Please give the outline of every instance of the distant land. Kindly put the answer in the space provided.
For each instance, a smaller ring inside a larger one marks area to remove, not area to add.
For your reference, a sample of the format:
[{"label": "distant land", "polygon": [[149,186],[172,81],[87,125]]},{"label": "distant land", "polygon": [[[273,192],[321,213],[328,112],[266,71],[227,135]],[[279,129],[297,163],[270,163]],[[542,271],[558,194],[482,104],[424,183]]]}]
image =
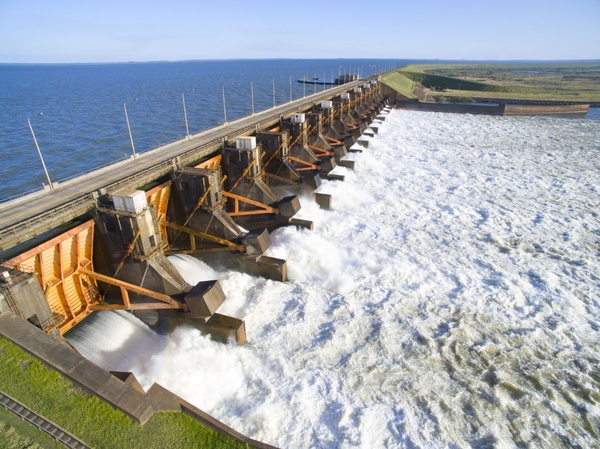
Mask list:
[{"label": "distant land", "polygon": [[545,102],[590,104],[594,106],[600,106],[600,61],[575,61],[577,62],[477,63],[453,63],[413,64],[405,66],[385,76],[385,82],[408,99],[416,99],[415,86],[422,90],[419,94],[428,101],[461,101],[512,100],[530,102]]}]

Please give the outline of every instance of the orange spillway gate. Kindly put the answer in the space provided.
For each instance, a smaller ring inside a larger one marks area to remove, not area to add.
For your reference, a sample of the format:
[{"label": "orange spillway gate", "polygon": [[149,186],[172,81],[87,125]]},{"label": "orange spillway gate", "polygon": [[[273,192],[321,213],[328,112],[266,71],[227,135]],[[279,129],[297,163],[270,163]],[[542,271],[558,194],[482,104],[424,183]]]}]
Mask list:
[{"label": "orange spillway gate", "polygon": [[[94,221],[90,220],[42,244],[3,263],[4,267],[35,275],[53,315],[62,319],[57,320],[56,325],[61,335],[65,333],[95,310],[186,309],[186,304],[175,300],[169,296],[95,272],[93,265]],[[98,282],[118,287],[121,293],[122,303],[103,304],[103,299],[99,291]],[[132,303],[129,299],[129,293],[138,294],[157,302]]]},{"label": "orange spillway gate", "polygon": [[61,335],[67,331],[91,313],[87,305],[99,302],[100,298],[97,284],[95,279],[79,271],[80,268],[93,270],[92,265],[94,230],[94,220],[90,220],[4,263],[6,267],[28,273],[33,273],[40,285],[52,312],[65,318],[58,326]]}]

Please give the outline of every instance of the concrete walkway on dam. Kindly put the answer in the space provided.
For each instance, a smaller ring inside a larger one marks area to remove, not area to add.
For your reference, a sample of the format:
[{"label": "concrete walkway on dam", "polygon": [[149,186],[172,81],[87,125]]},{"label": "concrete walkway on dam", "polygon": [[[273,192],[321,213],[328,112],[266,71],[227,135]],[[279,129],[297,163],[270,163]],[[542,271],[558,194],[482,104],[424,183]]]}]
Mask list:
[{"label": "concrete walkway on dam", "polygon": [[[36,192],[4,203],[0,203],[0,253],[25,240],[69,221],[85,213],[95,206],[95,198],[92,194],[100,189],[110,187],[113,191],[117,188],[136,188],[160,177],[172,170],[171,160],[191,152],[194,160],[210,155],[219,149],[224,139],[230,139],[243,134],[248,134],[277,122],[280,117],[305,109],[322,100],[330,98],[363,84],[365,79],[345,84],[242,118],[137,155],[138,157],[116,163],[59,184],[54,190]],[[119,185],[124,180],[128,181]]]}]

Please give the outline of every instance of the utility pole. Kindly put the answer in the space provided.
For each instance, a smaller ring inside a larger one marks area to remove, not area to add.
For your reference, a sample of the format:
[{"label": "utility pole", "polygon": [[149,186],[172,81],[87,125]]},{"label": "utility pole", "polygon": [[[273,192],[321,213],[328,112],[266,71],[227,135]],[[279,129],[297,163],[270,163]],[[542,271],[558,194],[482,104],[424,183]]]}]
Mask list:
[{"label": "utility pole", "polygon": [[[35,145],[39,155],[44,171],[47,178],[50,190],[54,190],[54,188],[49,176],[43,157],[33,130],[30,120],[31,117],[28,117],[27,121],[34,140]],[[41,112],[36,115],[40,116],[44,116]]]},{"label": "utility pole", "polygon": [[138,158],[136,153],[133,139],[128,116],[126,105],[126,103],[124,103],[124,110],[126,118],[127,125],[132,149],[133,157],[134,159]]},{"label": "utility pole", "polygon": [[184,115],[185,122],[186,128],[186,136],[188,137],[190,136],[189,131],[188,121],[187,116],[186,108],[184,95],[182,92],[182,99]]},{"label": "utility pole", "polygon": [[227,124],[226,104],[225,99],[224,86],[222,86],[222,98],[223,102],[224,118],[224,124]]}]

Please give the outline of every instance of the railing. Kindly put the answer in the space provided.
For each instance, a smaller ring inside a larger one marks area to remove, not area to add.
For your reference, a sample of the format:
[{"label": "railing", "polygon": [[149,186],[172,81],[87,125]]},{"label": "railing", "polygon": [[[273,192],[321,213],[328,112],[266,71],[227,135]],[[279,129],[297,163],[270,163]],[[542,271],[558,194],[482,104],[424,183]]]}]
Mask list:
[{"label": "railing", "polygon": [[52,229],[54,223],[59,222],[64,222],[75,218],[90,210],[94,205],[94,200],[90,194],[84,196],[35,216],[29,219],[20,222],[6,228],[0,230],[0,245],[12,237],[17,239],[16,243],[20,243],[18,238],[27,233],[26,230],[48,230]]},{"label": "railing", "polygon": [[179,272],[173,268],[171,264],[164,263],[166,259],[160,257],[156,259],[159,265],[170,275],[173,280],[177,282],[178,286],[183,289],[189,284],[185,281]]},{"label": "railing", "polygon": [[8,197],[2,198],[0,200],[0,204],[6,203],[22,197],[36,193],[41,193],[44,191],[40,189],[35,188],[37,189],[33,189],[18,194],[12,195]]},{"label": "railing", "polygon": [[10,310],[16,315],[26,320],[26,318],[21,310],[18,306],[18,304],[13,297],[11,289],[4,284],[0,282],[0,292],[4,297],[5,300],[8,305]]},{"label": "railing", "polygon": [[34,412],[18,401],[0,391],[0,406],[12,412],[21,418],[52,437],[69,448],[76,449],[91,449],[90,447],[74,436],[59,426]]}]

